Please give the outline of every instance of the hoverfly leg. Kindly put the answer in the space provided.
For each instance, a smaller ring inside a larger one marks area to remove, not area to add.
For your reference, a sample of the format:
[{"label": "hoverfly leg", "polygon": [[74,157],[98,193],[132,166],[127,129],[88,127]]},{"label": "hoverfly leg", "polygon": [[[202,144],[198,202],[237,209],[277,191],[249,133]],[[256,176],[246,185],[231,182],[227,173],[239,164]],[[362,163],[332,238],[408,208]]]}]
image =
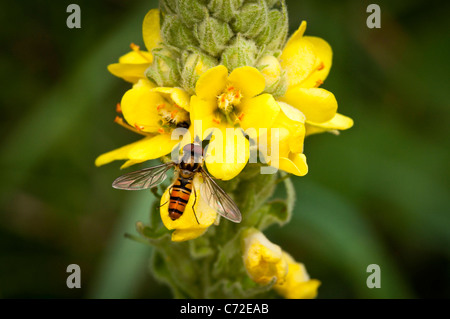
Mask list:
[{"label": "hoverfly leg", "polygon": [[[157,206],[159,208],[163,207],[165,205],[170,201],[170,197],[169,196],[169,200],[164,203],[164,204]],[[172,192],[173,187],[172,185],[169,189],[169,194],[173,193]]]},{"label": "hoverfly leg", "polygon": [[197,200],[197,197],[195,189],[193,190],[194,194],[194,202],[192,206],[192,209],[196,220],[199,225],[200,225],[200,224],[196,215],[195,209],[195,205]]}]

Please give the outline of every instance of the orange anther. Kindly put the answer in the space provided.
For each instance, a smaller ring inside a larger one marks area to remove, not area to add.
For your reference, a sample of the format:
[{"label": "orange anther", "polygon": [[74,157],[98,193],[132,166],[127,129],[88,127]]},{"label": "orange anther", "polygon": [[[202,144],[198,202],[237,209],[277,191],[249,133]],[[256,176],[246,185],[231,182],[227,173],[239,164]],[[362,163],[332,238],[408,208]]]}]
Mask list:
[{"label": "orange anther", "polygon": [[121,117],[117,116],[116,116],[114,120],[115,123],[122,123],[123,121]]},{"label": "orange anther", "polygon": [[118,113],[122,113],[121,105],[122,104],[118,103],[116,105],[116,112]]},{"label": "orange anther", "polygon": [[324,83],[321,79],[318,79],[316,82],[315,88],[316,87],[318,87]]},{"label": "orange anther", "polygon": [[175,111],[172,111],[170,116],[171,116],[172,119],[174,119],[174,118],[178,112],[178,110],[173,110]]},{"label": "orange anther", "polygon": [[217,124],[220,124],[220,120],[216,119],[215,117],[212,121]]},{"label": "orange anther", "polygon": [[144,128],[144,126],[140,125],[139,126],[136,122],[134,125],[135,127],[138,131],[142,131]]},{"label": "orange anther", "polygon": [[319,71],[323,69],[324,69],[325,66],[323,62],[322,61],[317,70]]},{"label": "orange anther", "polygon": [[164,129],[160,127],[158,130],[159,133],[161,134],[165,133]]},{"label": "orange anther", "polygon": [[131,42],[130,47],[133,51],[138,51],[140,50],[140,46],[133,43],[132,44]]},{"label": "orange anther", "polygon": [[234,87],[233,86],[229,86],[231,87],[227,87],[229,88],[227,89],[229,92],[234,90]]},{"label": "orange anther", "polygon": [[157,107],[157,111],[161,110],[160,109],[165,107],[165,106],[164,102],[163,104],[159,104]]},{"label": "orange anther", "polygon": [[242,113],[238,116],[238,120],[241,121],[242,121],[242,120],[244,117],[244,113]]}]

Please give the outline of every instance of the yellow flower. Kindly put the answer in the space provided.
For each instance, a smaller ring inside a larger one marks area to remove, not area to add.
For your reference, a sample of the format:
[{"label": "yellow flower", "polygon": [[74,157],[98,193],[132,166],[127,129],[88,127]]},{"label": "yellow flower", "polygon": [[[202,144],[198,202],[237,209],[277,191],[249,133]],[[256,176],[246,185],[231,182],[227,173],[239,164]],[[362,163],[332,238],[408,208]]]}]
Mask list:
[{"label": "yellow flower", "polygon": [[[276,118],[270,130],[268,130],[267,136],[260,136],[259,141],[259,146],[265,145],[266,148],[262,154],[266,153],[267,156],[266,161],[270,165],[287,172],[299,176],[303,176],[307,174],[308,168],[306,161],[306,157],[303,153],[303,148],[305,133],[305,116],[297,109],[283,102],[278,102],[281,111]],[[278,139],[274,142],[278,144],[278,157],[272,153],[272,143],[273,145],[272,137],[276,137],[274,129],[278,129]],[[266,139],[266,144],[261,140]]]},{"label": "yellow flower", "polygon": [[119,117],[115,120],[120,124],[144,136],[141,140],[104,154],[100,156],[96,159],[96,165],[100,166],[115,160],[128,160],[122,167],[123,168],[149,160],[158,158],[168,154],[178,144],[179,140],[173,139],[171,135],[173,129],[180,127],[187,128],[190,126],[189,112],[189,96],[185,91],[179,88],[166,88],[156,87],[148,79],[144,78],[138,81],[133,87],[124,94],[120,105],[124,120]]},{"label": "yellow flower", "polygon": [[317,290],[321,283],[319,280],[314,279],[310,279],[305,267],[302,263],[297,262],[287,253],[283,252],[283,260],[288,263],[288,272],[284,282],[278,282],[274,285],[274,289],[282,296],[288,299],[312,299],[317,297]]},{"label": "yellow flower", "polygon": [[161,204],[160,212],[162,221],[166,228],[170,230],[175,229],[172,233],[172,241],[178,241],[176,242],[184,241],[196,238],[204,234],[208,228],[208,227],[212,225],[216,219],[217,213],[210,207],[206,201],[204,201],[199,191],[202,182],[200,176],[195,176],[193,183],[193,190],[183,213],[178,219],[172,220],[169,216],[168,207],[169,209],[170,195],[170,187],[166,190],[161,199]]},{"label": "yellow flower", "polygon": [[278,282],[284,282],[288,272],[288,264],[282,257],[282,250],[279,246],[272,243],[265,237],[263,233],[255,229],[250,229],[245,231],[243,238],[243,255],[244,265],[250,278],[254,281],[261,284],[269,284],[274,279]]},{"label": "yellow flower", "polygon": [[148,51],[141,51],[139,45],[131,44],[132,51],[119,58],[119,63],[111,64],[108,66],[108,70],[114,75],[132,83],[137,83],[139,79],[145,78],[145,71],[153,61],[153,57],[150,51],[157,46],[161,40],[160,35],[160,25],[159,10],[155,9],[151,9],[147,14],[144,19],[142,30],[143,34],[144,43]]},{"label": "yellow flower", "polygon": [[[281,109],[271,94],[261,94],[265,87],[265,78],[256,68],[246,66],[234,69],[229,75],[226,66],[220,65],[210,69],[201,75],[196,84],[195,95],[191,97],[191,122],[201,121],[202,129],[200,133],[202,138],[220,129],[221,136],[226,136],[226,129],[237,127],[244,130],[255,129],[254,133],[249,133],[254,137],[258,135],[260,128],[270,128]],[[209,172],[218,179],[228,180],[233,178],[241,172],[248,160],[248,151],[249,143],[241,129],[225,143],[212,140],[212,145],[208,147],[205,160]],[[234,154],[230,159],[222,162],[218,161],[209,161],[210,156],[208,152],[213,149],[225,155]],[[239,150],[235,152],[237,144],[245,145],[245,151],[242,159],[238,161]],[[234,143],[230,142],[232,137]]]},{"label": "yellow flower", "polygon": [[273,288],[282,296],[289,299],[300,299],[315,298],[317,295],[317,290],[320,285],[320,281],[314,279],[310,279],[303,264],[297,262],[288,254],[282,250],[279,246],[272,243],[266,238],[262,232],[252,228],[245,231],[243,235],[243,255],[244,265],[250,278],[254,281],[261,284],[268,284],[275,280]]},{"label": "yellow flower", "polygon": [[330,92],[319,87],[324,81],[328,75],[332,64],[332,51],[330,45],[321,38],[308,36],[303,36],[306,29],[306,23],[304,20],[298,30],[291,36],[283,50],[280,59],[280,63],[283,69],[287,72],[288,82],[288,88],[285,94],[279,100],[289,104],[300,110],[306,116],[306,135],[328,131],[344,130],[353,126],[353,120],[336,112],[338,105],[334,95]]}]

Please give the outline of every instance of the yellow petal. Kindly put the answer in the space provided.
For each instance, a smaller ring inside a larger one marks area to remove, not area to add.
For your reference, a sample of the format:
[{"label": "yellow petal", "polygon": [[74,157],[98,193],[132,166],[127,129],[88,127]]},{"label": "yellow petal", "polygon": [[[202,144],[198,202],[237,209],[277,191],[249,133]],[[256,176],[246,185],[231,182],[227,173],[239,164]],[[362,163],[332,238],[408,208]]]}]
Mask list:
[{"label": "yellow petal", "polygon": [[306,23],[302,23],[301,27],[297,31],[289,40],[284,48],[280,57],[280,64],[287,73],[289,86],[293,86],[299,84],[309,76],[313,71],[319,67],[320,63],[317,57],[315,48],[313,43],[304,39],[302,35],[306,27]]},{"label": "yellow petal", "polygon": [[225,180],[229,180],[237,176],[243,169],[247,163],[249,158],[249,142],[245,137],[242,130],[231,127],[227,127],[222,125],[216,129],[215,128],[211,141],[205,151],[205,161],[209,173],[218,179]]},{"label": "yellow petal", "polygon": [[256,97],[249,99],[244,99],[239,106],[238,111],[238,115],[240,119],[240,125],[245,131],[249,128],[255,128],[258,136],[261,128],[265,129],[269,129],[271,127],[280,111],[280,107],[271,94],[263,94]]},{"label": "yellow petal", "polygon": [[109,72],[114,75],[123,79],[128,82],[135,83],[140,79],[144,78],[146,69],[151,65],[149,63],[139,64],[132,64],[114,63],[116,64],[111,64],[107,67]]},{"label": "yellow petal", "polygon": [[139,144],[129,150],[128,157],[131,160],[137,162],[142,162],[153,159],[159,158],[168,154],[171,153],[172,149],[179,143],[179,140],[173,140],[170,134],[159,134],[161,135],[156,135],[150,138],[145,139]]},{"label": "yellow petal", "polygon": [[197,238],[204,234],[207,230],[207,228],[202,229],[201,228],[197,229],[177,229],[172,232],[171,240],[175,242],[180,242],[189,240]]},{"label": "yellow petal", "polygon": [[297,262],[287,253],[283,252],[283,258],[288,264],[288,270],[285,282],[275,284],[274,288],[279,294],[288,299],[312,299],[316,297],[318,288],[321,284],[319,280],[314,279],[310,279],[305,267],[302,263]]},{"label": "yellow petal", "polygon": [[303,40],[310,42],[314,47],[314,51],[318,60],[319,65],[301,84],[301,86],[307,88],[318,87],[324,82],[328,75],[330,71],[332,64],[332,50],[330,45],[324,40],[320,38],[316,37],[305,36]]},{"label": "yellow petal", "polygon": [[265,87],[265,79],[263,75],[254,67],[245,66],[243,67],[237,68],[232,71],[228,78],[228,82],[236,88],[240,90],[244,98],[251,98],[257,95],[263,91]]},{"label": "yellow petal", "polygon": [[151,53],[146,51],[136,50],[138,51],[131,51],[124,55],[119,58],[119,63],[124,64],[148,64],[152,63],[153,59],[153,57]]},{"label": "yellow petal", "polygon": [[226,82],[228,75],[228,71],[226,67],[222,65],[220,65],[210,69],[201,75],[196,84],[196,94],[200,99],[209,100],[216,100],[217,98],[222,92],[226,87]]},{"label": "yellow petal", "polygon": [[196,96],[192,96],[190,103],[190,114],[191,126],[194,125],[195,135],[199,136],[202,141],[209,134],[210,134],[213,128],[218,126],[218,122],[215,116],[215,112],[217,109],[217,105],[215,100],[203,100]]},{"label": "yellow petal", "polygon": [[150,51],[154,48],[158,46],[159,42],[161,42],[160,31],[160,13],[158,9],[151,9],[146,15],[143,22],[142,29],[144,43],[148,51]]},{"label": "yellow petal", "polygon": [[[302,112],[286,103],[282,102],[278,102],[282,111],[279,114],[273,126],[278,128],[283,129],[288,131],[288,136],[283,136],[280,130],[280,144],[283,140],[283,137],[287,139],[288,147],[289,151],[296,153],[303,153],[303,145],[305,134],[305,117]],[[280,155],[284,153],[280,151]]]},{"label": "yellow petal", "polygon": [[161,120],[157,110],[157,106],[165,102],[164,98],[158,93],[152,91],[153,86],[149,80],[145,79],[141,79],[133,87],[133,88],[127,91],[122,98],[121,107],[125,120],[132,126],[136,127],[140,130],[146,132],[157,132],[160,127],[159,121]]},{"label": "yellow petal", "polygon": [[293,174],[297,176],[303,176],[307,174],[308,172],[308,166],[306,160],[306,156],[303,154],[296,153],[292,153],[287,157],[280,157],[279,162],[278,168],[286,172]]},{"label": "yellow petal", "polygon": [[305,32],[306,31],[307,23],[306,21],[302,21],[299,27],[292,35],[288,40],[285,46],[285,47],[293,45],[298,41],[299,41],[302,39]]},{"label": "yellow petal", "polygon": [[152,90],[152,91],[161,93],[168,96],[174,103],[181,107],[185,110],[189,112],[190,110],[190,97],[188,93],[184,90],[180,88],[164,87],[157,87]]},{"label": "yellow petal", "polygon": [[324,132],[329,131],[340,130],[344,130],[348,129],[352,127],[354,123],[352,119],[348,117],[338,113],[329,121],[322,123],[317,123],[306,121],[306,135],[310,135]]},{"label": "yellow petal", "polygon": [[317,123],[322,123],[330,120],[335,116],[338,105],[335,96],[329,91],[319,88],[303,88],[299,86],[289,88],[284,96],[278,99],[289,104],[300,110],[305,116],[307,121],[311,121]]},{"label": "yellow petal", "polygon": [[[97,166],[101,166],[109,163],[116,160],[127,160],[130,158],[129,155],[130,151],[134,148],[139,148],[144,146],[148,140],[152,138],[153,137],[146,137],[134,143],[132,143],[124,146],[101,155],[95,160],[95,165]],[[137,163],[136,161],[135,164]]]},{"label": "yellow petal", "polygon": [[252,228],[247,230],[243,233],[242,248],[244,265],[249,276],[255,282],[262,284],[268,284],[275,278],[277,282],[284,282],[286,276],[288,271],[288,265],[287,260],[283,259],[283,253],[280,246],[274,244],[267,239],[262,232]]},{"label": "yellow petal", "polygon": [[172,241],[183,241],[195,238],[203,234],[209,226],[213,224],[218,214],[203,200],[199,191],[202,182],[200,177],[196,176],[193,181],[194,185],[188,202],[182,215],[178,219],[174,220],[170,219],[168,210],[170,198],[170,187],[166,190],[161,199],[161,205],[160,212],[163,223],[168,230],[175,230],[172,234]]}]

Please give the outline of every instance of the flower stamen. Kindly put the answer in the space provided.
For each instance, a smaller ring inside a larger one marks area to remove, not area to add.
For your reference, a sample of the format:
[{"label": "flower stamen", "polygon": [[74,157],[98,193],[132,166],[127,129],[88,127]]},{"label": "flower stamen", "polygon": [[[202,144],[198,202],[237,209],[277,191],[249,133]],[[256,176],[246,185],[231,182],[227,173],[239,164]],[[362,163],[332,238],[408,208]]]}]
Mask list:
[{"label": "flower stamen", "polygon": [[120,114],[122,114],[121,104],[119,103],[117,103],[116,106],[116,112]]},{"label": "flower stamen", "polygon": [[242,97],[240,90],[231,85],[229,85],[222,94],[217,97],[218,99],[218,107],[226,114],[228,114],[234,110],[234,107],[239,105],[241,101]]},{"label": "flower stamen", "polygon": [[148,136],[148,134],[139,130],[125,122],[124,119],[119,116],[116,116],[115,120],[114,118],[114,122],[127,129],[134,132],[144,136]]},{"label": "flower stamen", "polygon": [[140,49],[140,46],[133,43],[131,43],[130,46],[131,49],[138,54],[147,61],[151,63],[152,61],[148,59],[149,58],[145,56]]}]

